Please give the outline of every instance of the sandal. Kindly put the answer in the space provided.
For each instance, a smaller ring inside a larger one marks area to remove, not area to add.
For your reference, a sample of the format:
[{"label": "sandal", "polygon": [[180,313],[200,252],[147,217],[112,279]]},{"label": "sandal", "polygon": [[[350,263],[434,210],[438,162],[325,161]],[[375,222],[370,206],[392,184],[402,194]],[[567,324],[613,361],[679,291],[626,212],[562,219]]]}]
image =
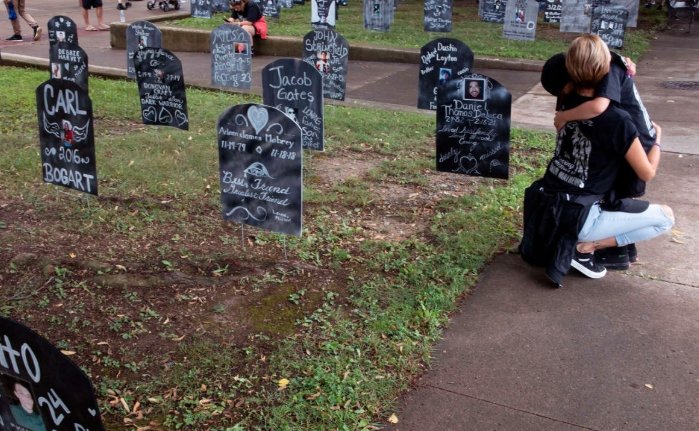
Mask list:
[{"label": "sandal", "polygon": [[110,26],[108,25],[102,25],[98,27],[98,30],[105,31],[110,29]]},{"label": "sandal", "polygon": [[85,27],[85,30],[88,31],[97,31],[99,30],[95,27],[91,25],[89,25]]}]

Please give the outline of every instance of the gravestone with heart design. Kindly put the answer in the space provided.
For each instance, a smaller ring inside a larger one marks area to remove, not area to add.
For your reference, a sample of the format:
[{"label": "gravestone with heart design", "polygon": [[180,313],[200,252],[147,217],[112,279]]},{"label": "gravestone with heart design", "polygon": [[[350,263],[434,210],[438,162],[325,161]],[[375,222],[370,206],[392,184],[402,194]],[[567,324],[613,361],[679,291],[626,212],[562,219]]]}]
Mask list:
[{"label": "gravestone with heart design", "polygon": [[49,54],[50,72],[50,77],[56,79],[65,79],[76,83],[85,89],[88,89],[88,57],[84,50],[76,44],[65,42],[57,42],[50,46]]},{"label": "gravestone with heart design", "polygon": [[47,32],[50,46],[57,42],[65,42],[72,43],[77,45],[78,43],[77,25],[70,17],[59,15],[51,18],[47,24]]},{"label": "gravestone with heart design", "polygon": [[130,78],[136,78],[136,73],[134,63],[134,59],[135,53],[139,50],[147,47],[158,48],[162,48],[162,34],[160,29],[153,24],[147,21],[135,21],[128,26],[126,30],[126,44],[127,66],[127,76]]}]

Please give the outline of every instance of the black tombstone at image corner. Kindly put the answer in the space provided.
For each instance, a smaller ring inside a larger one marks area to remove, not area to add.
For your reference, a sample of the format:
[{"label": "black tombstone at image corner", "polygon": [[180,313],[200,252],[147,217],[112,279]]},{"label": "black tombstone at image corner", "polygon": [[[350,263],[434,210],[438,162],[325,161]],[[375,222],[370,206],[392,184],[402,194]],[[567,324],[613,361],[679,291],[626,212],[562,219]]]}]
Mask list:
[{"label": "black tombstone at image corner", "polygon": [[279,59],[266,66],[262,72],[263,103],[272,106],[284,112],[301,126],[302,140],[302,148],[323,151],[324,147],[324,124],[322,76],[313,66],[306,62],[296,59]]},{"label": "black tombstone at image corner", "polygon": [[[38,429],[27,421],[37,425],[42,421],[45,430],[66,431],[104,431],[94,390],[89,379],[82,370],[47,340],[31,329],[11,319],[0,316],[0,430],[15,430]],[[31,399],[37,412],[30,414],[14,401],[17,397],[16,392]]]},{"label": "black tombstone at image corner", "polygon": [[424,31],[429,32],[452,32],[452,0],[425,0],[424,7]]},{"label": "black tombstone at image corner", "polygon": [[591,28],[590,33],[599,35],[610,48],[620,48],[623,46],[626,24],[630,12],[622,6],[598,6],[593,9],[591,21]]},{"label": "black tombstone at image corner", "polygon": [[201,18],[205,18],[210,19],[212,16],[212,12],[213,6],[211,0],[190,0],[190,13],[192,17]]},{"label": "black tombstone at image corner", "polygon": [[94,140],[94,126],[91,102],[88,91],[76,83],[68,80],[58,79],[50,79],[37,87],[36,95],[40,148],[42,163],[43,180],[48,183],[62,186],[90,194],[98,195]]},{"label": "black tombstone at image corner", "polygon": [[472,72],[474,57],[472,50],[461,41],[449,38],[440,38],[432,41],[422,47],[420,53],[419,86],[417,108],[422,109],[437,110],[437,87],[451,79],[459,78]]},{"label": "black tombstone at image corner", "polygon": [[143,123],[149,125],[157,125],[170,126],[186,130],[189,124],[185,88],[181,62],[173,53],[162,48],[145,48],[137,51],[134,58],[141,106]]},{"label": "black tombstone at image corner", "polygon": [[211,83],[216,86],[237,89],[250,89],[252,80],[252,60],[251,49],[252,41],[249,33],[239,26],[223,24],[213,30],[210,37],[211,65]]},{"label": "black tombstone at image corner", "polygon": [[70,17],[59,15],[51,18],[47,24],[47,33],[50,47],[57,42],[66,42],[78,45],[78,35],[77,33],[78,29],[76,24]]},{"label": "black tombstone at image corner", "polygon": [[369,30],[380,31],[384,32],[388,31],[393,20],[394,10],[394,5],[393,0],[363,0],[364,22],[364,28]]},{"label": "black tombstone at image corner", "polygon": [[84,50],[74,43],[62,42],[57,42],[50,45],[49,54],[50,78],[63,79],[75,82],[86,90],[88,89],[88,57]]},{"label": "black tombstone at image corner", "polygon": [[502,85],[486,76],[474,73],[466,76],[462,79],[454,80],[439,88],[438,98],[436,148],[436,162],[438,171],[497,178],[508,179],[511,102],[511,95]]},{"label": "black tombstone at image corner", "polygon": [[160,29],[153,24],[147,21],[135,21],[128,26],[126,30],[126,50],[127,76],[130,78],[136,78],[136,73],[134,63],[134,56],[137,51],[146,47],[158,48],[162,48],[162,34]]},{"label": "black tombstone at image corner", "polygon": [[325,98],[336,100],[345,100],[346,78],[348,71],[348,67],[349,45],[345,38],[335,31],[331,29],[315,29],[305,35],[303,39],[303,50],[302,57],[304,61],[310,64],[320,72],[323,78],[323,94]]},{"label": "black tombstone at image corner", "polygon": [[302,169],[301,128],[282,111],[269,106],[254,104],[243,104],[231,107],[222,114],[217,123],[222,211],[224,219],[246,224],[274,232],[301,236],[302,226]]},{"label": "black tombstone at image corner", "polygon": [[509,0],[506,7],[506,13],[503,28],[503,37],[507,39],[518,40],[522,40],[535,41],[536,30],[539,8],[539,3],[535,0]]},{"label": "black tombstone at image corner", "polygon": [[337,12],[337,5],[336,0],[311,0],[311,24],[314,29],[334,28],[336,24]]},{"label": "black tombstone at image corner", "polygon": [[549,23],[559,23],[561,19],[562,4],[562,0],[545,0],[545,3],[543,11],[544,17],[544,22]]},{"label": "black tombstone at image corner", "polygon": [[488,22],[503,23],[505,15],[506,4],[508,0],[480,0],[478,3],[479,18],[480,17],[482,21]]}]

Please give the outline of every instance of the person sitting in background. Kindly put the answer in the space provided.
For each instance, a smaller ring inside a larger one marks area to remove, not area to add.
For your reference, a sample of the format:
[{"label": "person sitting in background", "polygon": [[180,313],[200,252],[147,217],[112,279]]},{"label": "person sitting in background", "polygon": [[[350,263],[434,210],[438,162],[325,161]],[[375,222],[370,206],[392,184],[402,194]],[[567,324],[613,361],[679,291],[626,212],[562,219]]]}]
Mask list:
[{"label": "person sitting in background", "polygon": [[[237,25],[244,29],[251,37],[251,43],[255,36],[258,36],[262,39],[266,39],[268,30],[266,21],[258,4],[249,0],[232,0],[230,3],[231,13],[231,17],[225,20],[230,24]],[[252,45],[251,46],[251,54],[255,52]]]}]

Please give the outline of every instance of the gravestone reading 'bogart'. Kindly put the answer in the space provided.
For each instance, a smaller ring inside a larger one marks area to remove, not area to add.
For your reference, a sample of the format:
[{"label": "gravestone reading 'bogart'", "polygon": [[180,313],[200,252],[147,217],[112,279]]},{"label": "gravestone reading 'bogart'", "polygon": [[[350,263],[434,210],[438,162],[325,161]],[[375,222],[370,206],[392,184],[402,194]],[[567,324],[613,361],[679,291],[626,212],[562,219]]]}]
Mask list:
[{"label": "gravestone reading 'bogart'", "polygon": [[174,54],[167,50],[160,48],[145,48],[136,52],[135,60],[136,76],[138,84],[143,123],[149,125],[160,125],[176,127],[188,131],[188,115],[185,88],[181,62]]},{"label": "gravestone reading 'bogart'", "polygon": [[279,59],[265,67],[262,72],[263,101],[265,105],[273,106],[282,111],[299,124],[302,132],[302,148],[322,151],[324,147],[324,131],[323,96],[322,76],[311,64],[295,59]]},{"label": "gravestone reading 'bogart'", "polygon": [[508,0],[480,0],[478,4],[479,9],[479,15],[482,21],[488,22],[503,23],[505,14],[506,4]]},{"label": "gravestone reading 'bogart'", "polygon": [[42,162],[43,180],[48,183],[59,185],[97,196],[97,182],[92,107],[88,91],[74,82],[61,79],[50,79],[39,86],[36,91],[36,97],[39,132],[40,150]]},{"label": "gravestone reading 'bogart'", "polygon": [[88,57],[84,50],[75,44],[66,42],[57,42],[50,46],[49,52],[50,74],[51,78],[68,80],[76,83],[85,89],[88,89]]},{"label": "gravestone reading 'bogart'", "polygon": [[9,431],[44,430],[67,431],[103,431],[104,427],[102,423],[94,391],[89,379],[82,370],[48,341],[26,326],[5,317],[0,317],[0,429]]},{"label": "gravestone reading 'bogart'", "polygon": [[271,18],[276,18],[276,19],[280,18],[280,14],[281,6],[279,0],[260,0],[259,4],[262,10],[263,16]]},{"label": "gravestone reading 'bogart'", "polygon": [[72,19],[66,16],[59,15],[51,18],[47,24],[47,32],[50,46],[57,42],[65,42],[72,43],[77,45],[78,43],[77,25]]},{"label": "gravestone reading 'bogart'", "polygon": [[452,26],[452,0],[425,0],[424,7],[424,31],[429,32],[451,32]]},{"label": "gravestone reading 'bogart'", "polygon": [[598,6],[593,9],[591,21],[591,33],[599,35],[610,48],[622,48],[624,39],[626,23],[628,18],[629,12],[622,6]]},{"label": "gravestone reading 'bogart'", "polygon": [[134,56],[137,51],[146,47],[157,48],[162,48],[162,34],[160,29],[148,21],[135,21],[128,26],[126,30],[127,77],[132,78],[136,78],[136,73],[134,63]]},{"label": "gravestone reading 'bogart'", "polygon": [[446,85],[439,88],[437,118],[436,157],[438,171],[507,179],[509,167],[509,154],[511,99],[510,93],[496,81],[482,75],[473,73],[462,79],[449,81]]},{"label": "gravestone reading 'bogart'", "polygon": [[201,18],[205,18],[210,19],[212,16],[212,9],[213,9],[211,0],[190,0],[190,12],[192,17]]},{"label": "gravestone reading 'bogart'", "polygon": [[366,29],[385,32],[389,30],[393,19],[394,4],[393,0],[364,0],[363,6],[364,14],[364,28]]},{"label": "gravestone reading 'bogart'", "polygon": [[303,41],[303,60],[317,69],[321,74],[323,78],[323,94],[325,98],[336,100],[344,100],[346,87],[346,78],[348,71],[348,67],[349,45],[343,36],[331,29],[317,29],[305,34]]},{"label": "gravestone reading 'bogart'", "polygon": [[239,26],[223,24],[212,31],[210,39],[211,61],[211,81],[213,85],[229,88],[240,89],[251,89],[251,76],[252,60],[251,49],[252,41],[249,33]]},{"label": "gravestone reading 'bogart'", "polygon": [[508,39],[519,40],[527,40],[531,41],[535,40],[537,20],[539,8],[539,3],[535,0],[508,0],[503,28],[503,37]]},{"label": "gravestone reading 'bogart'", "polygon": [[302,162],[301,131],[298,124],[281,111],[268,105],[244,104],[231,107],[221,115],[217,124],[219,156],[221,197],[224,219],[236,221],[270,231],[300,236],[302,228]]},{"label": "gravestone reading 'bogart'", "polygon": [[448,38],[441,38],[432,41],[422,47],[420,53],[419,87],[417,107],[421,109],[437,110],[437,87],[452,79],[461,78],[472,71],[474,56],[470,48],[459,40]]},{"label": "gravestone reading 'bogart'", "polygon": [[336,0],[311,0],[311,23],[314,29],[334,28],[336,24],[336,14],[337,12],[336,7],[337,5]]}]

